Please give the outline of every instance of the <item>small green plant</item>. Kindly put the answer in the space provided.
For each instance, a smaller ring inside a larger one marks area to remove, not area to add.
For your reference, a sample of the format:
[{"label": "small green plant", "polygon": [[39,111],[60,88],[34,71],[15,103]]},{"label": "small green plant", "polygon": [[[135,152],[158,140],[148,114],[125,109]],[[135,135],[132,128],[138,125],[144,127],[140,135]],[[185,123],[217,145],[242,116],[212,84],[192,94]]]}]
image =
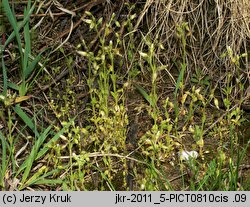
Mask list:
[{"label": "small green plant", "polygon": [[[92,125],[88,130],[90,139],[89,142],[89,150],[101,153],[121,153],[126,151],[125,145],[126,135],[126,127],[128,124],[128,120],[124,103],[125,100],[123,88],[117,88],[117,78],[115,60],[120,58],[119,49],[121,46],[121,42],[117,33],[116,35],[116,39],[108,41],[107,40],[109,33],[112,29],[113,22],[118,29],[120,27],[119,23],[114,20],[115,15],[113,14],[111,18],[104,28],[103,35],[99,37],[100,48],[95,55],[92,51],[79,51],[77,52],[88,60],[88,76],[87,83],[90,93],[90,105],[87,110],[92,113],[92,117],[87,121]],[[96,166],[102,178],[107,182],[109,187],[113,189],[116,188],[112,184],[114,178],[113,174],[118,172],[113,168],[113,159],[104,157],[102,160],[103,167],[108,169],[103,171],[100,167]],[[87,13],[89,18],[84,20],[89,25],[91,30],[98,32],[99,27],[102,22],[102,18],[97,21],[91,13]],[[89,168],[95,168],[93,164]],[[86,44],[84,48],[88,48]]]}]

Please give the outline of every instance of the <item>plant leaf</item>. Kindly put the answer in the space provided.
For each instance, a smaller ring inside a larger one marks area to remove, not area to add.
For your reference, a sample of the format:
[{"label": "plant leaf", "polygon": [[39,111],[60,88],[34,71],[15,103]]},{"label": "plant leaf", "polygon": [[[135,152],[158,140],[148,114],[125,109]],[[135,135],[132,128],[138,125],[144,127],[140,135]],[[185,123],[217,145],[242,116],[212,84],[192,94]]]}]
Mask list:
[{"label": "plant leaf", "polygon": [[37,64],[40,60],[41,58],[42,53],[43,52],[39,53],[36,57],[28,66],[24,71],[24,75],[25,79],[32,73],[35,68]]},{"label": "plant leaf", "polygon": [[2,145],[2,150],[1,155],[2,153],[2,159],[0,169],[0,178],[1,186],[4,186],[4,179],[7,167],[7,152],[6,148],[9,148],[8,143],[7,144],[6,139],[0,131],[0,138]]},{"label": "plant leaf", "polygon": [[10,82],[9,83],[8,81],[7,86],[13,89],[18,91],[19,90],[19,86],[17,84]]},{"label": "plant leaf", "polygon": [[37,160],[38,159],[44,155],[48,150],[50,146],[53,142],[57,141],[64,132],[66,128],[68,128],[71,124],[70,122],[66,124],[63,128],[64,129],[61,129],[52,139],[51,138],[49,142],[44,145],[43,149],[40,150],[37,156]]},{"label": "plant leaf", "polygon": [[38,151],[43,143],[44,143],[45,139],[47,138],[52,127],[53,126],[49,126],[41,135],[35,142],[35,143],[29,156],[22,164],[19,168],[18,172],[17,172],[16,176],[25,169],[26,171],[26,178],[23,180],[24,182],[28,175],[29,174],[30,168],[32,165],[35,159],[37,159],[37,155]]},{"label": "plant leaf", "polygon": [[32,119],[27,116],[25,112],[24,112],[20,106],[21,105],[16,105],[14,108],[14,110],[25,123],[31,130],[35,133],[36,137],[39,137],[39,134],[36,128],[36,127],[32,121]]},{"label": "plant leaf", "polygon": [[145,89],[140,86],[135,84],[134,87],[135,85],[135,87],[138,91],[146,100],[151,106],[155,106],[154,105],[153,101],[152,101],[150,96],[148,94]]}]

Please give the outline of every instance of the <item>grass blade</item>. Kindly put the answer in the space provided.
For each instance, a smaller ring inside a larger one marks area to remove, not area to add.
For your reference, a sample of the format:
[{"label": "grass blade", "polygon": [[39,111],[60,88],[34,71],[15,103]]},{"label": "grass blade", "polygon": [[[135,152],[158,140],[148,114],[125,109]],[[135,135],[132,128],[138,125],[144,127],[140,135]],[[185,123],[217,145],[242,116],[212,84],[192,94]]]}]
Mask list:
[{"label": "grass blade", "polygon": [[[7,80],[7,69],[4,62],[4,57],[3,52],[7,46],[13,39],[15,36],[17,41],[21,62],[22,70],[22,76],[24,76],[23,72],[25,69],[26,68],[24,63],[22,49],[21,38],[19,32],[27,23],[30,19],[31,14],[32,14],[35,7],[36,1],[30,8],[31,2],[30,0],[28,1],[28,5],[27,14],[26,13],[24,20],[20,23],[22,24],[18,25],[17,21],[10,7],[9,2],[8,0],[2,0],[3,10],[9,21],[14,31],[13,31],[5,42],[5,43],[2,49],[2,57],[3,85],[3,95],[6,96],[7,92],[7,85],[8,87]],[[30,35],[28,34],[27,36],[27,31],[28,29],[26,27],[25,31],[26,35],[25,36],[26,42],[27,44],[30,40]],[[25,62],[27,62],[27,55],[25,58]],[[25,47],[30,47],[29,45]],[[23,83],[22,86],[24,87]],[[20,87],[19,90],[20,92]],[[24,95],[26,94],[21,94]]]},{"label": "grass blade", "polygon": [[[23,81],[25,81],[25,76],[26,70],[29,64],[29,56],[31,53],[31,43],[30,39],[31,40],[29,28],[29,22],[27,22],[24,26],[24,39],[25,43],[24,56],[24,64],[22,70],[23,68],[22,75]],[[24,15],[27,16],[27,9],[24,10]]]},{"label": "grass blade", "polygon": [[7,167],[7,148],[9,148],[8,146],[8,142],[7,144],[6,139],[0,131],[0,138],[2,145],[2,162],[0,168],[0,186],[4,187],[4,179]]},{"label": "grass blade", "polygon": [[[49,172],[45,173],[42,175],[41,176],[42,171],[39,172],[39,171],[32,176],[26,183],[25,186],[22,186],[22,187],[34,185],[35,184],[44,184],[42,185],[49,184],[62,184],[63,182],[63,180],[53,179],[49,180],[51,179],[44,179],[54,174],[60,172],[58,171],[60,170],[56,169],[54,170],[53,170]],[[19,189],[19,190],[23,190],[21,189],[23,188]]]},{"label": "grass blade", "polygon": [[67,126],[66,124],[63,129],[61,129],[52,139],[51,138],[49,142],[44,145],[43,149],[40,150],[37,156],[37,160],[38,159],[44,155],[46,153],[53,142],[57,141],[64,132],[66,128],[67,129],[71,124],[70,121],[68,124],[67,122]]},{"label": "grass blade", "polygon": [[36,56],[36,57],[28,66],[24,71],[24,75],[25,79],[28,78],[28,77],[34,70],[37,64],[40,60],[41,59],[42,51],[41,53]]},{"label": "grass blade", "polygon": [[[23,63],[22,46],[21,42],[21,38],[20,36],[18,27],[16,18],[12,11],[10,7],[9,2],[8,0],[3,0],[2,2],[4,11],[14,31],[12,32],[14,32],[14,36],[16,36],[16,38],[17,42],[20,55],[21,61],[22,65]],[[5,43],[6,46],[7,42],[7,40]],[[5,50],[5,45],[4,48]]]},{"label": "grass blade", "polygon": [[145,89],[140,86],[135,84],[134,87],[135,85],[135,87],[138,91],[145,99],[150,105],[154,107],[154,104],[152,100],[151,99],[151,98],[145,90]]},{"label": "grass blade", "polygon": [[35,143],[29,156],[23,163],[20,167],[16,175],[17,176],[19,174],[25,169],[26,175],[25,174],[25,179],[23,181],[24,183],[29,174],[31,167],[32,166],[35,159],[37,159],[37,155],[38,151],[43,143],[44,143],[45,139],[47,138],[52,127],[53,126],[49,126],[41,135],[35,142]]},{"label": "grass blade", "polygon": [[27,185],[27,179],[30,174],[31,169],[33,164],[35,160],[37,160],[43,156],[48,150],[50,145],[57,140],[64,131],[66,127],[67,127],[72,123],[70,123],[67,125],[60,131],[47,143],[45,145],[39,152],[39,150],[47,137],[48,137],[49,133],[51,130],[51,126],[46,129],[37,140],[35,143],[29,156],[20,167],[16,175],[16,176],[22,172],[24,169],[24,174],[23,172],[21,183],[23,184],[22,186],[26,183]]},{"label": "grass blade", "polygon": [[[27,16],[25,16],[25,17],[21,24],[19,26],[18,24],[17,31],[18,33],[30,19],[30,17],[33,12],[35,8],[35,3],[34,3],[28,12]],[[4,50],[7,46],[13,39],[15,36],[15,31],[13,31],[8,38],[5,43],[3,49]],[[10,7],[8,6],[10,5],[7,5],[5,6],[10,8],[8,10],[10,10],[8,11],[12,13]],[[8,4],[8,0],[3,0],[3,2],[7,2],[7,4]],[[6,14],[7,16],[7,13]]]},{"label": "grass blade", "polygon": [[29,185],[33,184],[34,186],[34,184],[39,185],[49,185],[62,184],[63,182],[63,180],[55,179],[38,179],[36,180],[32,183]]},{"label": "grass blade", "polygon": [[3,56],[4,56],[2,53],[2,65],[3,79],[3,94],[2,92],[3,96],[5,96],[6,98],[7,92],[7,69],[5,65]]},{"label": "grass blade", "polygon": [[16,84],[11,82],[7,82],[7,86],[13,89],[18,91],[19,90],[19,86]]},{"label": "grass blade", "polygon": [[39,137],[39,134],[36,128],[36,127],[32,121],[32,119],[30,119],[22,109],[20,106],[21,105],[16,105],[14,108],[14,110],[25,123],[34,133],[37,136],[35,137]]},{"label": "grass blade", "polygon": [[175,98],[177,98],[177,95],[178,91],[183,83],[185,70],[186,70],[186,65],[185,64],[181,64],[181,70],[177,80],[176,87],[174,93]]}]

